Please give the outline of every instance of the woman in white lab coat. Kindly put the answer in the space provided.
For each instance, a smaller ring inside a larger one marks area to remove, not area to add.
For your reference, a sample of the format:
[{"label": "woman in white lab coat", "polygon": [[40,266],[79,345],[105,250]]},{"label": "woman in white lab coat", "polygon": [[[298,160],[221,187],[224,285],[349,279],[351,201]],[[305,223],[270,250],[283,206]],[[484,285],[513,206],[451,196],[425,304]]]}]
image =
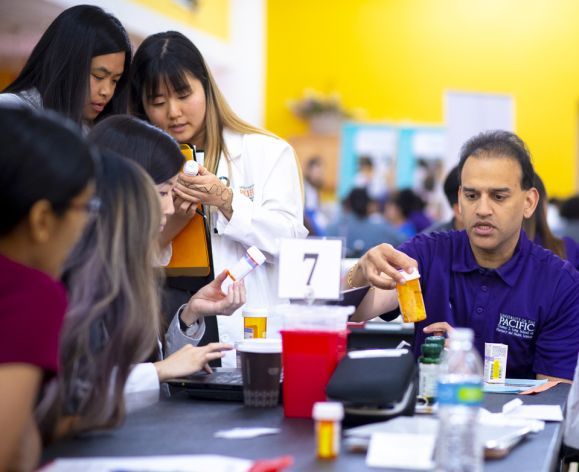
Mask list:
[{"label": "woman in white lab coat", "polygon": [[[154,34],[145,40],[135,54],[130,74],[131,91],[130,104],[133,113],[170,133],[178,142],[190,144],[203,151],[204,158],[199,177],[192,177],[181,174],[174,191],[176,214],[168,221],[161,242],[168,245],[188,222],[199,202],[211,208],[210,225],[214,272],[218,273],[233,266],[250,246],[255,245],[266,255],[267,263],[246,278],[247,306],[271,308],[277,303],[277,261],[279,238],[303,238],[308,234],[303,224],[303,204],[301,175],[294,151],[287,143],[268,132],[255,127],[243,121],[232,111],[219,90],[198,49],[182,34],[175,32]],[[243,338],[243,325],[240,312],[228,317],[217,317],[221,341],[229,342]],[[223,365],[234,366],[234,358],[229,352]],[[276,329],[272,319],[268,326],[269,334]]]}]

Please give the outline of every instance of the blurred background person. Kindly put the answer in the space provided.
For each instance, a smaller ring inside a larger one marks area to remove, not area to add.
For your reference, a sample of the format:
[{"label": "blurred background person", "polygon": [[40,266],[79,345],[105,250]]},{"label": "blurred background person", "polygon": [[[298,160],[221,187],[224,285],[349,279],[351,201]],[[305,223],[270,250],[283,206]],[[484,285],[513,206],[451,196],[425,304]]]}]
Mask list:
[{"label": "blurred background person", "polygon": [[344,211],[337,221],[328,226],[327,236],[336,236],[345,238],[347,251],[346,257],[352,258],[359,257],[372,247],[382,243],[387,243],[397,246],[404,241],[404,237],[385,221],[383,217],[376,218],[376,214],[371,215],[370,210],[377,205],[370,198],[366,189],[362,188],[354,188],[344,202]]},{"label": "blurred background person", "polygon": [[539,194],[539,199],[537,207],[532,217],[523,221],[523,227],[529,239],[549,250],[563,259],[567,259],[575,268],[579,269],[579,255],[578,244],[571,238],[567,236],[560,238],[556,237],[552,232],[547,221],[547,210],[548,200],[544,184],[539,176],[535,173],[535,180],[534,185]]},{"label": "blurred background person", "polygon": [[324,183],[324,163],[320,156],[314,156],[307,161],[304,172],[304,194],[305,198],[304,223],[309,232],[309,236],[321,236],[325,235],[326,227],[328,223],[326,216],[322,213],[320,198],[320,193]]},{"label": "blurred background person", "polygon": [[579,195],[576,195],[565,200],[561,205],[560,214],[563,221],[561,231],[561,235],[569,237],[573,239],[577,242],[579,242]]},{"label": "blurred background person", "polygon": [[460,184],[460,180],[458,170],[458,166],[454,166],[450,171],[446,177],[443,187],[445,196],[452,211],[453,215],[451,219],[447,221],[439,222],[435,223],[423,230],[423,232],[427,233],[440,231],[461,230],[465,228],[460,214],[458,202],[458,195]]},{"label": "blurred background person", "polygon": [[386,219],[407,239],[422,231],[432,225],[432,221],[425,213],[425,203],[412,189],[403,189],[390,195],[386,203],[385,210]]}]

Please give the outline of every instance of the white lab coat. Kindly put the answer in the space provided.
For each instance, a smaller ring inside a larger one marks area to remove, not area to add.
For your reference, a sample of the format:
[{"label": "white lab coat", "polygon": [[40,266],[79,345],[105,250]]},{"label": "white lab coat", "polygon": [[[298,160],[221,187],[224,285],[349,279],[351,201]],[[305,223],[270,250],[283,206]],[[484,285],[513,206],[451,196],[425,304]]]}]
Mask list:
[{"label": "white lab coat", "polygon": [[[281,139],[259,134],[241,134],[224,129],[224,140],[230,156],[229,162],[223,155],[218,166],[217,177],[227,177],[233,192],[233,216],[229,222],[218,209],[211,212],[210,225],[214,269],[216,275],[235,264],[250,246],[256,246],[265,254],[267,262],[244,278],[247,296],[246,306],[271,308],[282,301],[277,298],[277,261],[280,238],[306,238],[307,231],[303,224],[303,201],[301,180],[295,154],[290,145]],[[240,309],[230,316],[217,316],[220,341],[231,343],[243,339],[243,323]],[[268,337],[278,337],[281,324],[278,319],[270,318],[268,322]],[[228,351],[222,361],[225,367],[235,367],[235,351]]]}]

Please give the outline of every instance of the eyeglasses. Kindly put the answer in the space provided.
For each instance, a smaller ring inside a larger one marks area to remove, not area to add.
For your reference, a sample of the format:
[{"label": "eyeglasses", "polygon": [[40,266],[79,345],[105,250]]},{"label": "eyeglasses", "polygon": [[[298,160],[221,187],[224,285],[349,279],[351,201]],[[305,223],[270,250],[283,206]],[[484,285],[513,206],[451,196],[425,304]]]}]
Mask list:
[{"label": "eyeglasses", "polygon": [[74,209],[86,211],[90,218],[91,217],[96,216],[99,212],[101,205],[101,201],[99,197],[94,196],[87,202],[82,204],[78,203],[70,203],[68,206],[69,209]]}]

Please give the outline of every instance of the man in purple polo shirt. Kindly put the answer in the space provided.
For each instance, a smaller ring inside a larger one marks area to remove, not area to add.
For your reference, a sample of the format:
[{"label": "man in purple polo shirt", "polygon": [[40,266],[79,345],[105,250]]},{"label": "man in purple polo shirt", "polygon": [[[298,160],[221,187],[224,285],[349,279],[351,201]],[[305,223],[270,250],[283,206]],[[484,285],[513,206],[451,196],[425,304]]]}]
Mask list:
[{"label": "man in purple polo shirt", "polygon": [[572,380],[579,349],[579,273],[570,264],[528,240],[521,228],[523,218],[531,217],[538,203],[538,192],[533,186],[534,173],[527,147],[516,135],[502,131],[481,133],[467,142],[461,150],[459,166],[461,181],[458,203],[466,230],[418,235],[396,249],[386,244],[379,245],[367,252],[351,270],[347,277],[352,286],[370,284],[380,290],[370,290],[354,315],[354,319],[361,321],[395,309],[398,305],[395,284],[404,280],[399,271],[418,267],[428,318],[416,325],[415,351],[427,335],[446,332],[454,327],[471,327],[475,332],[475,347],[484,355],[484,342],[503,343],[509,346],[507,376],[518,378],[546,378],[564,380]]}]

